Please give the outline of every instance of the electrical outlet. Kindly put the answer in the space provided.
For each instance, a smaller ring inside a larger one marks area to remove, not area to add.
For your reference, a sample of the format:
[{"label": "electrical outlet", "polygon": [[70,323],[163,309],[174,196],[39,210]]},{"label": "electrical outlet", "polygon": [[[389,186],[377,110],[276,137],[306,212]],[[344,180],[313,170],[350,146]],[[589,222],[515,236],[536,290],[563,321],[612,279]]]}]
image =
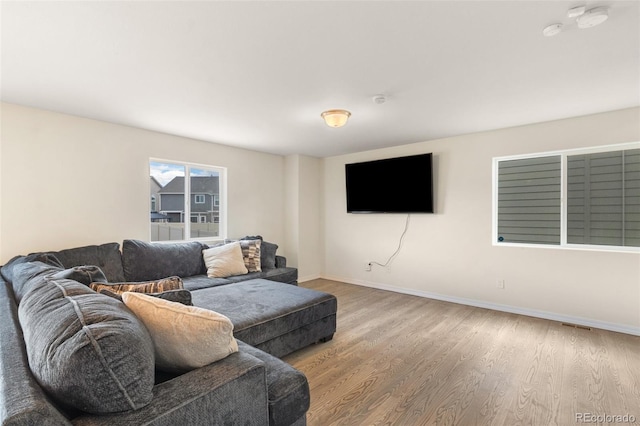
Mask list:
[{"label": "electrical outlet", "polygon": [[371,262],[366,262],[364,266],[365,270],[366,271],[368,272],[372,270],[372,267]]},{"label": "electrical outlet", "polygon": [[505,280],[498,280],[497,283],[497,288],[501,289],[505,289]]}]

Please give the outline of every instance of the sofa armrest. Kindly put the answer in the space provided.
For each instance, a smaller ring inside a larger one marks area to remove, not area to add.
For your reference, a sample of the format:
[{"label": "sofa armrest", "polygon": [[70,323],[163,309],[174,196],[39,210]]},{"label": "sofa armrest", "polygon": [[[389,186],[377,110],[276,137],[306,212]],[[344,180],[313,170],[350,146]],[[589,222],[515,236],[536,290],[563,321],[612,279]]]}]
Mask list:
[{"label": "sofa armrest", "polygon": [[196,425],[237,424],[267,425],[269,421],[266,376],[264,363],[247,353],[237,352],[224,359],[178,376],[154,387],[154,397],[150,404],[138,410],[99,416],[85,414],[72,420],[73,425],[97,425],[132,424],[166,425],[170,426],[182,424]]},{"label": "sofa armrest", "polygon": [[0,424],[7,426],[40,425],[49,426],[67,425],[71,424],[49,399],[42,390],[33,376],[29,366],[23,339],[22,330],[19,324],[17,308],[11,285],[0,278],[0,420]]},{"label": "sofa armrest", "polygon": [[276,268],[283,268],[287,266],[286,258],[283,256],[276,255],[276,259],[275,264]]}]

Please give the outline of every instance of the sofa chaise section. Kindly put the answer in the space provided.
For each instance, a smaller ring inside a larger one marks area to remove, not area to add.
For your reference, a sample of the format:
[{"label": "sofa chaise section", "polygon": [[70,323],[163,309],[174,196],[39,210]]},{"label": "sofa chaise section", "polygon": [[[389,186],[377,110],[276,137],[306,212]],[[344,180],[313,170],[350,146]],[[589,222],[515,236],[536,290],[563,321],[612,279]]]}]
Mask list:
[{"label": "sofa chaise section", "polygon": [[317,342],[331,340],[336,328],[337,300],[333,295],[305,288],[262,279],[255,279],[231,285],[203,289],[192,292],[192,300],[194,305],[221,313],[229,318],[234,325],[234,333],[235,337],[255,347],[278,357],[282,357],[301,348]]}]

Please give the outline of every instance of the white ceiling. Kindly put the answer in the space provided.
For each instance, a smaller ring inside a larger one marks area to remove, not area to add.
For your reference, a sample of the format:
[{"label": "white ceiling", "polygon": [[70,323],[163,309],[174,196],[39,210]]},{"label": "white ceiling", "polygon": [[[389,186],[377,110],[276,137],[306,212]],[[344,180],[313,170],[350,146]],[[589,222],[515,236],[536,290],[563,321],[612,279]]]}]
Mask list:
[{"label": "white ceiling", "polygon": [[[284,155],[297,154],[322,157],[631,107],[640,105],[640,1],[475,1],[269,1],[129,2],[91,1],[50,2],[2,1],[1,12],[2,31],[1,94],[4,101],[240,147]],[[581,4],[610,7],[610,20],[592,29],[580,29],[565,16],[568,8]],[[346,126],[339,129],[328,128],[319,114],[329,108],[346,108],[354,114]],[[564,22],[566,31],[554,37],[542,37],[541,28],[555,22]],[[383,105],[374,104],[372,96],[381,93],[389,98]]]}]

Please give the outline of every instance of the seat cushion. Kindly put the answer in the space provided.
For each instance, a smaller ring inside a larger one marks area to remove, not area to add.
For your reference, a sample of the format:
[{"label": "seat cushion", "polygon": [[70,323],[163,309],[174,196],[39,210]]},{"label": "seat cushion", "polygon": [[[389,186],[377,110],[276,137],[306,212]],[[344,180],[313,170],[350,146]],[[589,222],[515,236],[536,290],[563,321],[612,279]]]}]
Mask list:
[{"label": "seat cushion", "polygon": [[304,416],[310,405],[310,394],[307,380],[303,373],[281,360],[249,345],[242,341],[238,341],[239,351],[252,355],[265,363],[269,412],[269,426],[288,426]]},{"label": "seat cushion", "polygon": [[264,275],[263,278],[267,279],[271,281],[276,281],[291,284],[297,284],[298,274],[298,269],[291,267],[278,267],[280,268],[270,269],[263,271]]},{"label": "seat cushion", "polygon": [[267,269],[260,272],[251,272],[245,275],[241,275],[226,277],[231,282],[240,282],[258,278],[262,278],[270,281],[274,281],[292,284],[297,284],[298,269],[294,268],[288,268]]},{"label": "seat cushion", "polygon": [[227,316],[234,325],[234,335],[239,339],[254,346],[286,334],[297,329],[316,322],[335,314],[337,307],[336,299],[333,295],[292,285],[260,279],[256,279],[248,281],[210,288],[192,291],[192,300],[195,306],[213,310]]},{"label": "seat cushion", "polygon": [[184,288],[191,291],[201,289],[223,285],[228,284],[231,282],[228,278],[212,278],[205,275],[193,275],[195,276],[186,277],[182,277]]}]

